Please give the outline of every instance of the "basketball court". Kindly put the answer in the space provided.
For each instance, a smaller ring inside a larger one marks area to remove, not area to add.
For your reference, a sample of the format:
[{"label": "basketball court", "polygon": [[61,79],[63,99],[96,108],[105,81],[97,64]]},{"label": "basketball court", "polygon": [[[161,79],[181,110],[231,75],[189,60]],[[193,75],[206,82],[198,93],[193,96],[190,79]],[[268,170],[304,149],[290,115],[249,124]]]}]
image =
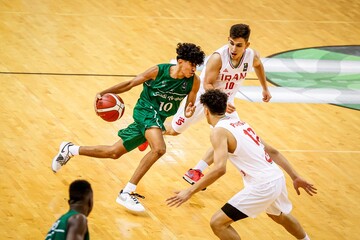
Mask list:
[{"label": "basketball court", "polygon": [[[249,123],[264,140],[281,151],[302,176],[316,185],[319,194],[312,197],[303,192],[299,197],[292,186],[291,179],[286,175],[289,197],[293,204],[293,214],[301,223],[311,239],[357,239],[360,233],[357,223],[360,218],[360,186],[360,169],[359,54],[356,50],[360,44],[360,1],[285,1],[273,0],[240,2],[236,1],[117,1],[113,0],[97,1],[0,0],[0,132],[0,215],[0,239],[43,239],[54,221],[67,210],[68,186],[74,179],[87,179],[93,186],[95,207],[88,219],[91,239],[164,239],[184,240],[217,239],[209,226],[210,218],[226,201],[243,187],[241,176],[229,162],[226,175],[202,192],[196,194],[179,208],[169,208],[164,201],[176,191],[189,187],[181,176],[198,162],[209,146],[209,127],[205,121],[196,124],[179,137],[165,137],[168,152],[155,163],[138,185],[137,192],[145,196],[142,202],[146,209],[145,214],[137,215],[127,211],[115,202],[118,193],[128,181],[144,154],[136,149],[117,160],[75,157],[56,175],[51,170],[51,161],[62,141],[71,141],[80,145],[109,145],[118,140],[117,131],[132,123],[132,112],[142,88],[138,87],[120,95],[125,104],[125,114],[119,121],[108,123],[95,114],[93,106],[96,93],[138,74],[158,63],[165,63],[176,57],[175,47],[178,42],[192,42],[200,45],[207,56],[226,43],[230,26],[237,23],[247,23],[251,26],[250,47],[257,50],[263,59],[273,97],[270,103],[261,103],[259,85],[254,72],[249,75],[235,103],[240,117]],[[262,213],[255,219],[246,219],[232,224],[244,239],[262,239],[285,240],[293,238],[285,230]],[[333,47],[353,47],[351,51],[341,52]],[[268,65],[272,60],[279,65]]]}]

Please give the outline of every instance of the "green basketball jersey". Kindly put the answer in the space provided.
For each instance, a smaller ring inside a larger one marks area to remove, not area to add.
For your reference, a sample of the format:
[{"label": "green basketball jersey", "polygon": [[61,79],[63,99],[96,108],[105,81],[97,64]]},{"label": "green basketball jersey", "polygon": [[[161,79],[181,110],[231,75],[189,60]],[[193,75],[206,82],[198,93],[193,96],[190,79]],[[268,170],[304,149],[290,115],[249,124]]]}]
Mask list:
[{"label": "green basketball jersey", "polygon": [[143,83],[143,90],[137,103],[135,109],[139,105],[139,109],[144,108],[151,108],[157,111],[158,114],[165,118],[174,115],[177,111],[181,102],[191,91],[193,84],[194,76],[189,78],[175,79],[170,76],[170,68],[174,64],[158,64],[159,70],[157,76],[155,80],[149,80]]},{"label": "green basketball jersey", "polygon": [[[68,221],[69,218],[74,215],[79,214],[79,213],[73,210],[69,210],[66,214],[62,215],[53,225],[49,231],[45,239],[46,240],[66,240],[67,231]],[[84,240],[89,240],[89,232],[87,232],[84,238]]]}]

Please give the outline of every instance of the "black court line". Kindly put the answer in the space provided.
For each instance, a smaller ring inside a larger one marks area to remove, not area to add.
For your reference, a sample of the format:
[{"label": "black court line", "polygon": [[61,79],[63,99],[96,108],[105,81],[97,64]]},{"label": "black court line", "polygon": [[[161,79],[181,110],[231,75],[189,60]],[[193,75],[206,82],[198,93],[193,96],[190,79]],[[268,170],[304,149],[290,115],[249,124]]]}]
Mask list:
[{"label": "black court line", "polygon": [[[0,72],[0,74],[15,75],[40,75],[59,76],[79,76],[102,77],[135,77],[136,75],[117,74],[103,74],[85,73],[55,73],[37,72]],[[246,78],[246,80],[257,80],[257,78]]]}]

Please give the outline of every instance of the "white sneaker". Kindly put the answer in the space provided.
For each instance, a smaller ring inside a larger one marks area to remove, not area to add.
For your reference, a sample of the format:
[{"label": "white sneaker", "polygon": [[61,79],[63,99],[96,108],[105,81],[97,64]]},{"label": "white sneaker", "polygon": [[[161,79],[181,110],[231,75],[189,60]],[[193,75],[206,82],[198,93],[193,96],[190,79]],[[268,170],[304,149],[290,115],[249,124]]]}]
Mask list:
[{"label": "white sneaker", "polygon": [[53,158],[52,163],[52,169],[55,173],[59,171],[63,165],[64,165],[69,161],[72,156],[69,150],[69,147],[74,145],[73,143],[69,142],[62,142],[59,148],[59,151],[57,155]]},{"label": "white sneaker", "polygon": [[124,192],[121,190],[116,200],[117,203],[123,206],[129,210],[137,212],[144,212],[145,210],[144,206],[139,202],[137,198],[139,197],[141,198],[145,198],[145,197],[139,194],[132,192],[133,193]]}]

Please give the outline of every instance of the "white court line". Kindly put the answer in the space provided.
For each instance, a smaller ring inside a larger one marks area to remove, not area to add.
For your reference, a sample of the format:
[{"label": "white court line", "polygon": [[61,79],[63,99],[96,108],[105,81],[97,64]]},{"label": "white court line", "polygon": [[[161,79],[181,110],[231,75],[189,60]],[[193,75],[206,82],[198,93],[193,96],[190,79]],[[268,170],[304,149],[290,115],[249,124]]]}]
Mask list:
[{"label": "white court line", "polygon": [[[279,72],[292,73],[296,72],[301,73],[321,73],[356,74],[360,74],[360,61],[338,60],[329,60],[307,59],[295,59],[273,58],[261,58],[266,73],[271,72]],[[204,64],[197,67],[197,71],[202,71]],[[171,59],[169,63],[176,64],[176,59]],[[206,62],[210,56],[206,56],[205,61]],[[249,70],[253,73],[254,68]]]},{"label": "white court line", "polygon": [[283,149],[279,149],[280,152],[311,152],[328,153],[353,153],[360,154],[360,149],[359,151],[355,150],[305,150],[295,149],[287,150]]},{"label": "white court line", "polygon": [[[271,103],[321,103],[323,104],[328,103],[340,105],[343,104],[360,104],[360,90],[348,89],[341,89],[319,88],[306,88],[284,87],[268,87],[272,95]],[[243,86],[238,90],[240,91],[236,94],[236,98],[252,102],[262,102],[262,94],[261,96],[262,88],[259,86]]]}]

